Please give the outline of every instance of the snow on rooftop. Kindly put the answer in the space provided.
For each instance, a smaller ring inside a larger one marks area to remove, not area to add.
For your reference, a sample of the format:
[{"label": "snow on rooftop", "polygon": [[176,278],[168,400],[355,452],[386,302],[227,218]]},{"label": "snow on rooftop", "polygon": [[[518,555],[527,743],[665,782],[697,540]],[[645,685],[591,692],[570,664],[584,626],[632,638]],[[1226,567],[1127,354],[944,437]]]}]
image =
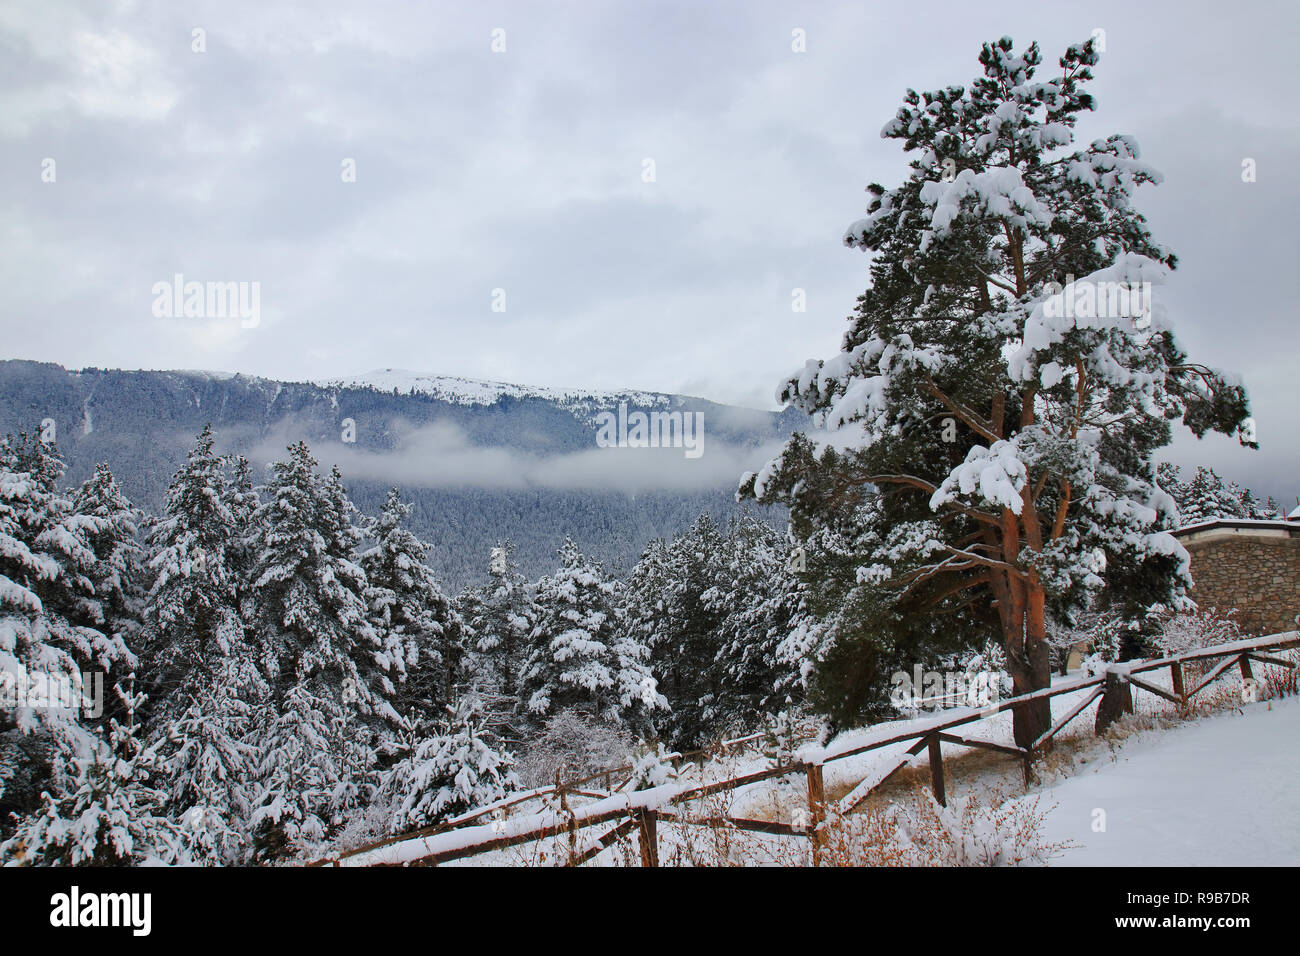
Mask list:
[{"label": "snow on rooftop", "polygon": [[1227,517],[1220,516],[1204,519],[1182,525],[1171,533],[1179,535],[1196,530],[1208,529],[1216,525],[1224,524],[1231,526],[1253,526],[1262,528],[1286,526],[1290,520],[1300,519],[1300,508],[1285,520],[1280,518],[1262,519]]}]

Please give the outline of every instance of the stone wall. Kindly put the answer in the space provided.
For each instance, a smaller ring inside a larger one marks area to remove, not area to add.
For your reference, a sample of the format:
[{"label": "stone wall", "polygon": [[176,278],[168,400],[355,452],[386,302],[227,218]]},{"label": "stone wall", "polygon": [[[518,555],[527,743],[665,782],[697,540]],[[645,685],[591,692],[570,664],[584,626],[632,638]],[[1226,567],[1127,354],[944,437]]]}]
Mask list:
[{"label": "stone wall", "polygon": [[1223,522],[1186,529],[1177,535],[1191,556],[1191,570],[1195,585],[1190,595],[1202,609],[1214,608],[1222,613],[1236,608],[1235,618],[1246,636],[1264,635],[1298,628],[1297,617],[1300,612],[1300,522],[1231,523]]}]

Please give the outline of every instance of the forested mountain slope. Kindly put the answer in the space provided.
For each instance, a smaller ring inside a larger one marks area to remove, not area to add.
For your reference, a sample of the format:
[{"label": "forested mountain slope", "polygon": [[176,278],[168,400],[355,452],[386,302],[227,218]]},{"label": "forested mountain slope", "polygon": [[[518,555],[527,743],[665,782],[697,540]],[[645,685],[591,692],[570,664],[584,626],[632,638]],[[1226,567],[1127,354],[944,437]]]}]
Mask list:
[{"label": "forested mountain slope", "polygon": [[[378,514],[388,488],[397,484],[414,510],[411,527],[436,546],[429,561],[451,590],[485,576],[490,546],[502,538],[514,542],[523,572],[534,577],[550,571],[565,533],[615,570],[628,570],[648,540],[678,532],[706,510],[721,519],[738,509],[733,497],[738,477],[771,447],[804,425],[802,413],[741,409],[683,396],[632,391],[617,393],[546,389],[386,370],[344,381],[296,383],[201,371],[67,370],[56,364],[13,360],[0,362],[0,433],[37,432],[53,423],[58,447],[69,463],[67,483],[81,483],[105,460],[132,500],[151,513],[159,508],[163,493],[203,426],[211,422],[220,450],[248,455],[259,478],[291,441],[305,439],[324,465],[340,464],[352,498],[367,515]],[[699,422],[704,434],[699,449],[598,447],[600,415],[618,417],[621,404],[629,417],[638,410],[680,413]],[[780,524],[784,514],[750,505]]]}]

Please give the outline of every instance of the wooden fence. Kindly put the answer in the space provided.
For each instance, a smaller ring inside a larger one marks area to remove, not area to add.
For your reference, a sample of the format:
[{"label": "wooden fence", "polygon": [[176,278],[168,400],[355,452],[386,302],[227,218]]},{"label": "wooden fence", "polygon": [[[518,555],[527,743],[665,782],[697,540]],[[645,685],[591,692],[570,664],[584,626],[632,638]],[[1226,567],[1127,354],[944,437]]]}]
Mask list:
[{"label": "wooden fence", "polygon": [[[1300,630],[1213,646],[1163,658],[1110,665],[1104,674],[1059,682],[1049,688],[975,708],[967,708],[855,735],[831,747],[804,747],[785,763],[718,781],[673,784],[631,792],[632,767],[623,767],[517,794],[433,827],[401,834],[310,865],[319,866],[432,865],[567,834],[570,865],[583,864],[631,832],[638,831],[642,865],[658,866],[658,820],[695,824],[722,824],[744,830],[810,838],[814,866],[822,855],[818,829],[831,807],[825,798],[824,765],[900,743],[911,743],[905,754],[884,771],[862,781],[834,805],[838,813],[849,814],[924,750],[928,751],[932,790],[938,803],[946,804],[942,747],[944,743],[1001,752],[1021,759],[1027,783],[1032,761],[1067,726],[1100,697],[1096,726],[1098,733],[1121,714],[1132,711],[1133,687],[1183,707],[1236,665],[1244,681],[1253,680],[1251,662],[1294,669],[1294,662],[1264,653],[1300,647]],[[805,826],[732,817],[687,818],[677,811],[677,806],[755,783],[796,774],[805,776],[808,802]],[[1083,691],[1089,691],[1028,747],[983,740],[957,731],[1030,702]],[[692,753],[669,755],[675,765],[706,760],[763,737],[756,734]],[[534,813],[505,817],[504,813],[525,803],[547,799],[560,805]],[[1221,658],[1219,662],[1187,689],[1187,666]],[[1167,668],[1171,671],[1171,692],[1139,676]],[[611,823],[616,825],[591,839],[583,839],[587,830]],[[569,796],[592,800],[583,806],[568,807]],[[603,791],[593,786],[597,781],[605,783]]]}]

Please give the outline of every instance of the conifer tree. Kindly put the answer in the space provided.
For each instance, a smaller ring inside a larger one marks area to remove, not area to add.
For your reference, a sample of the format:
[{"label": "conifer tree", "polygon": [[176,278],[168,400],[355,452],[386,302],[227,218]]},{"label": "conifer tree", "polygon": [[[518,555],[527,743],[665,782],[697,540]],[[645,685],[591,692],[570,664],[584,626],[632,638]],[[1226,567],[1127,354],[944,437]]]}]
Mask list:
[{"label": "conifer tree", "polygon": [[89,572],[96,606],[90,616],[96,629],[102,632],[115,647],[123,647],[129,654],[117,654],[122,663],[116,672],[109,670],[105,679],[111,684],[124,677],[121,668],[137,666],[136,651],[141,648],[143,615],[148,591],[148,571],[146,554],[138,539],[138,530],[142,515],[122,493],[107,464],[100,463],[91,477],[79,487],[72,500],[71,523],[77,527],[94,557]]},{"label": "conifer tree", "polygon": [[352,522],[354,510],[343,491],[337,470],[325,479],[315,474],[317,463],[304,442],[290,446],[288,459],[273,465],[273,476],[261,493],[261,501],[252,519],[253,582],[250,609],[262,648],[260,656],[277,701],[283,700],[291,687],[310,683],[316,692],[340,698],[344,694],[363,711],[372,704],[368,683],[362,680],[357,661],[369,659],[379,644],[367,617],[365,573],[353,558],[362,533]]},{"label": "conifer tree", "polygon": [[1218,518],[1277,519],[1281,508],[1271,497],[1261,502],[1250,489],[1243,489],[1234,482],[1227,482],[1211,467],[1199,466],[1194,477],[1188,482],[1181,481],[1181,471],[1176,465],[1161,463],[1158,470],[1158,480],[1160,487],[1173,497],[1178,507],[1180,525],[1184,526]]},{"label": "conifer tree", "polygon": [[[872,252],[871,286],[860,299],[838,357],[809,363],[785,381],[779,397],[814,415],[818,426],[838,434],[841,452],[815,440],[791,442],[777,459],[742,482],[742,494],[790,505],[801,538],[852,514],[868,522],[855,563],[877,588],[872,627],[894,631],[900,643],[923,642],[955,613],[974,647],[991,626],[1000,632],[1017,694],[1037,690],[1050,682],[1047,610],[1084,606],[1088,595],[1104,588],[1137,635],[1150,607],[1180,605],[1189,582],[1187,553],[1168,533],[1176,516],[1171,498],[1156,486],[1153,453],[1169,442],[1174,419],[1199,436],[1216,429],[1253,446],[1245,392],[1219,373],[1187,360],[1151,291],[1177,263],[1156,241],[1131,201],[1135,187],[1161,178],[1141,158],[1134,138],[1118,134],[1071,150],[1076,118],[1096,105],[1084,88],[1099,57],[1093,40],[1071,46],[1059,60],[1060,73],[1040,81],[1037,44],[1017,54],[1006,36],[980,51],[981,74],[971,84],[906,95],[896,117],[881,130],[913,156],[907,181],[893,190],[873,183],[867,216],[848,227],[845,242]],[[1015,709],[1015,740],[1027,746],[1051,726],[1050,702],[1044,700]]]},{"label": "conifer tree", "polygon": [[105,607],[96,591],[97,576],[104,572],[87,536],[97,523],[93,519],[76,513],[72,496],[58,488],[66,467],[56,448],[37,437],[19,436],[17,440],[6,439],[6,454],[14,471],[24,475],[25,502],[17,517],[23,540],[54,563],[51,573],[27,579],[27,585],[41,598],[52,632],[85,671],[113,672],[114,668],[129,670],[137,665],[135,656],[120,634],[114,635],[105,626]]},{"label": "conifer tree", "polygon": [[499,800],[519,786],[512,755],[499,749],[499,741],[485,728],[478,700],[471,694],[462,697],[438,723],[434,733],[420,742],[412,754],[392,769],[384,784],[383,795],[394,802],[391,830],[398,832],[427,826]]},{"label": "conifer tree", "polygon": [[470,595],[467,604],[470,609],[467,624],[473,636],[474,647],[490,670],[493,688],[501,695],[517,697],[520,689],[520,676],[529,635],[534,625],[535,612],[526,579],[522,575],[514,558],[514,546],[507,540],[492,548],[488,583]]},{"label": "conifer tree", "polygon": [[802,699],[799,667],[783,655],[782,649],[803,609],[799,578],[792,572],[793,556],[787,540],[769,524],[747,513],[731,519],[713,587],[702,595],[703,606],[719,617],[720,651],[711,666],[717,671],[716,682],[720,688],[716,709],[719,724],[739,730],[757,725],[763,718],[774,715]]},{"label": "conifer tree", "polygon": [[165,726],[157,748],[164,775],[168,816],[181,822],[188,835],[190,852],[197,862],[218,865],[238,865],[248,862],[252,847],[253,803],[260,770],[258,749],[254,742],[261,708],[267,698],[267,687],[245,647],[218,660],[206,683],[198,685],[183,711]]},{"label": "conifer tree", "polygon": [[205,426],[168,490],[163,515],[153,523],[148,541],[152,554],[150,566],[154,576],[144,614],[147,646],[147,682],[155,699],[153,725],[161,726],[188,710],[194,700],[211,686],[228,658],[243,656],[246,640],[239,603],[239,576],[246,570],[239,566],[245,547],[241,532],[243,525],[231,508],[231,493],[222,458],[215,451],[211,426]]},{"label": "conifer tree", "polygon": [[73,783],[68,770],[70,759],[90,753],[96,742],[89,728],[98,718],[96,707],[111,705],[101,697],[107,671],[132,666],[135,657],[119,635],[109,635],[82,622],[103,620],[96,590],[97,572],[103,570],[69,499],[56,488],[64,467],[55,450],[34,439],[21,436],[0,441],[0,701],[0,833],[11,828],[11,814],[25,815],[37,810],[44,790],[60,801]]},{"label": "conifer tree", "polygon": [[438,714],[452,699],[453,687],[464,653],[461,621],[425,561],[430,547],[403,526],[412,511],[393,488],[372,531],[376,544],[361,555],[358,561],[368,580],[367,600],[370,620],[379,640],[379,648],[362,664],[362,674],[375,698],[380,728],[379,752],[387,757],[393,755],[400,733],[400,722],[413,712],[422,717]]},{"label": "conifer tree", "polygon": [[536,599],[537,618],[530,639],[530,651],[523,677],[522,702],[526,713],[536,720],[565,709],[573,708],[625,723],[639,719],[645,711],[661,707],[645,657],[644,646],[620,633],[618,588],[607,579],[599,567],[587,561],[575,543],[567,538],[560,550],[561,568],[538,584]]},{"label": "conifer tree", "polygon": [[254,735],[258,779],[250,820],[254,859],[264,861],[313,851],[344,824],[346,814],[363,802],[362,786],[369,769],[355,733],[355,715],[341,702],[322,689],[318,694],[307,681],[290,685],[276,708],[264,710]]},{"label": "conifer tree", "polygon": [[634,570],[629,585],[631,600],[629,630],[637,642],[648,648],[650,668],[659,679],[657,689],[665,698],[668,712],[657,721],[660,732],[677,748],[696,748],[710,741],[723,730],[723,673],[716,663],[724,645],[720,625],[727,612],[720,601],[705,600],[718,582],[724,551],[724,537],[711,517],[705,514],[666,545],[651,546]]},{"label": "conifer tree", "polygon": [[66,795],[43,794],[43,807],[22,822],[13,836],[0,847],[0,859],[25,865],[94,866],[136,865],[151,861],[173,864],[189,861],[185,834],[164,812],[165,795],[159,786],[160,766],[155,750],[141,741],[135,715],[145,697],[128,686],[114,685],[126,719],[110,719],[107,739],[96,738],[88,753],[63,753],[71,765]]},{"label": "conifer tree", "polygon": [[366,722],[383,714],[388,703],[374,692],[366,676],[381,645],[366,611],[367,576],[353,557],[362,536],[337,469],[322,479],[305,442],[290,446],[287,460],[272,465],[273,474],[252,517],[252,592],[247,603],[258,643],[256,658],[269,686],[271,706],[264,709],[251,741],[259,754],[258,787],[251,819],[258,858],[269,858],[315,846],[341,826],[346,812],[367,798],[375,743],[373,730]]}]

